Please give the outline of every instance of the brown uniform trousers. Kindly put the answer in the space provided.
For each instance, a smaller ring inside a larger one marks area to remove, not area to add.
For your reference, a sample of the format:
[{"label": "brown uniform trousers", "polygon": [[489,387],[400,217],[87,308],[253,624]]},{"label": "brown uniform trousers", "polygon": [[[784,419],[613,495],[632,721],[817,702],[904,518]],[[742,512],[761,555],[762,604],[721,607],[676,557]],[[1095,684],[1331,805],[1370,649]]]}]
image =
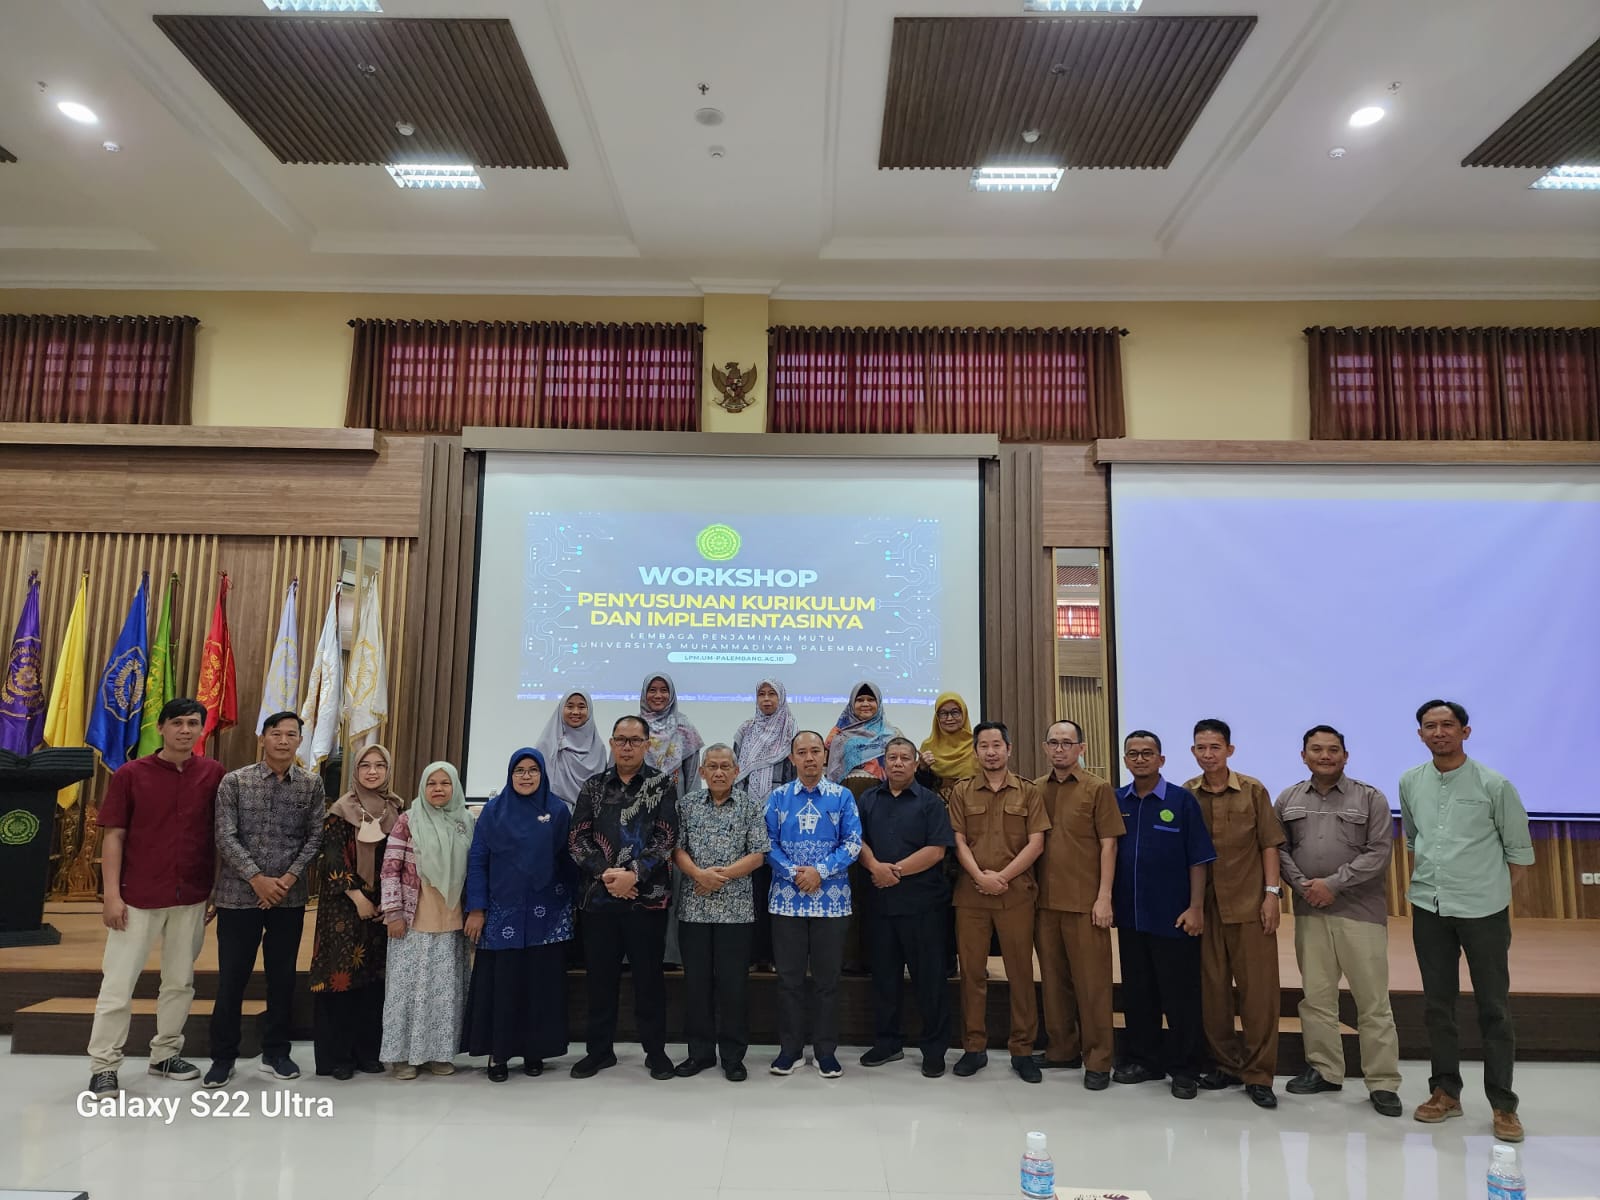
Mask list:
[{"label": "brown uniform trousers", "polygon": [[1048,1040],[1047,1059],[1059,1063],[1082,1055],[1086,1071],[1111,1071],[1114,1059],[1112,931],[1093,926],[1090,913],[1039,910],[1036,922],[1036,942],[1042,980],[1044,1017]]}]

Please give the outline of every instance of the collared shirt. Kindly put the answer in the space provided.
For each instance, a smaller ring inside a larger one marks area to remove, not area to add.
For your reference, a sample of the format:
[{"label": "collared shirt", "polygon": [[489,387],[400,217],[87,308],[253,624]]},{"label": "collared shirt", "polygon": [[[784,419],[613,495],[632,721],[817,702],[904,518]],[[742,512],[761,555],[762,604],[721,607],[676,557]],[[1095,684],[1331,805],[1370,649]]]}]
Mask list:
[{"label": "collared shirt", "polygon": [[321,778],[292,763],[281,779],[262,761],[227,773],[219,783],[216,800],[215,832],[217,852],[222,861],[213,896],[217,908],[256,908],[259,900],[249,882],[257,873],[273,878],[292,873],[296,881],[276,907],[304,907],[308,901],[307,869],[320,849],[326,804]]},{"label": "collared shirt", "polygon": [[1101,839],[1122,837],[1126,830],[1116,799],[1115,790],[1108,782],[1075,765],[1064,780],[1057,780],[1053,770],[1036,780],[1051,827],[1045,838],[1044,852],[1035,867],[1039,886],[1038,907],[1053,911],[1090,913],[1099,893]]},{"label": "collared shirt", "polygon": [[96,818],[103,829],[124,829],[121,875],[121,898],[134,908],[151,909],[200,903],[210,897],[215,876],[214,813],[216,793],[225,770],[216,759],[193,755],[180,766],[154,753],[125,763],[114,772]]},{"label": "collared shirt", "polygon": [[[684,796],[679,806],[680,846],[700,869],[728,865],[752,853],[765,855],[770,848],[763,800],[758,800],[736,785],[722,804],[715,803],[708,788],[695,789]],[[683,879],[678,917],[681,922],[708,923],[745,923],[754,921],[753,883],[750,874],[731,880],[711,895],[697,895],[691,880]]]},{"label": "collared shirt", "polygon": [[[670,860],[678,834],[677,795],[672,779],[646,764],[625,784],[614,765],[583,783],[574,806],[568,849],[583,875],[582,902],[585,911],[604,911],[630,908],[665,909],[671,900]],[[612,867],[632,868],[638,879],[636,899],[626,900],[613,897],[598,877]]]},{"label": "collared shirt", "polygon": [[[964,837],[980,870],[1001,871],[1026,847],[1031,835],[1051,829],[1051,820],[1045,811],[1041,795],[1033,783],[1008,771],[1000,789],[992,788],[982,773],[957,785],[948,805],[953,832]],[[1003,909],[1034,903],[1037,888],[1033,866],[1010,880],[1006,891],[995,897],[982,893],[966,870],[959,872],[952,901],[956,907]]]},{"label": "collared shirt", "polygon": [[[1293,895],[1295,917],[1333,916],[1383,925],[1388,918],[1384,879],[1391,860],[1393,822],[1388,801],[1378,789],[1342,774],[1324,795],[1308,778],[1281,793],[1274,806],[1287,840],[1279,849],[1281,875]],[[1312,879],[1321,879],[1335,895],[1331,906],[1316,909],[1303,896]]]},{"label": "collared shirt", "polygon": [[[853,793],[823,777],[814,788],[807,788],[797,779],[771,791],[764,815],[770,842],[767,860],[773,871],[767,907],[773,915],[801,917],[847,917],[852,913],[848,866],[858,858],[861,842],[861,822]],[[818,892],[803,894],[793,882],[799,867],[815,867],[823,880]]]},{"label": "collared shirt", "polygon": [[1285,837],[1268,792],[1259,779],[1230,770],[1222,789],[1216,793],[1206,788],[1203,774],[1192,779],[1183,786],[1198,799],[1217,857],[1208,872],[1207,890],[1215,899],[1223,924],[1248,924],[1258,922],[1265,893],[1264,850],[1281,846]]},{"label": "collared shirt", "polygon": [[[938,795],[914,781],[897,795],[886,781],[868,788],[858,800],[864,841],[881,863],[898,862],[927,847],[953,848],[954,838],[946,805]],[[950,901],[950,889],[942,860],[921,872],[905,876],[892,887],[874,890],[873,913],[885,916],[908,916],[946,907]]]},{"label": "collared shirt", "polygon": [[1414,852],[1414,867],[1408,897],[1415,904],[1444,916],[1470,918],[1494,915],[1508,907],[1512,896],[1508,864],[1532,865],[1534,856],[1527,815],[1516,789],[1506,778],[1469,757],[1459,768],[1441,773],[1429,762],[1408,770],[1400,780],[1400,804],[1407,844]]},{"label": "collared shirt", "polygon": [[1118,861],[1112,893],[1116,926],[1162,937],[1188,937],[1175,923],[1190,904],[1189,868],[1214,861],[1216,855],[1197,799],[1185,789],[1159,778],[1154,789],[1142,799],[1135,795],[1133,783],[1117,790],[1117,803],[1128,832],[1118,843]]}]

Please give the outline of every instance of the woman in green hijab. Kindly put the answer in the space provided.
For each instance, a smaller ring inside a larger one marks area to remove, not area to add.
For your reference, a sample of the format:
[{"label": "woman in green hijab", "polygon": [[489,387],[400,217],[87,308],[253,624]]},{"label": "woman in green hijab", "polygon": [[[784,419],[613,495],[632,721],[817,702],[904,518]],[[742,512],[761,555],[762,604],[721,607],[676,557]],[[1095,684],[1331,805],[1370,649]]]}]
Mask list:
[{"label": "woman in green hijab", "polygon": [[396,1078],[414,1079],[422,1066],[437,1075],[451,1075],[464,1015],[469,968],[469,944],[463,933],[462,899],[474,820],[466,805],[457,770],[447,762],[431,762],[423,771],[416,800],[396,821],[390,833],[381,874],[381,915],[388,928],[389,944],[381,1058],[393,1064]]}]

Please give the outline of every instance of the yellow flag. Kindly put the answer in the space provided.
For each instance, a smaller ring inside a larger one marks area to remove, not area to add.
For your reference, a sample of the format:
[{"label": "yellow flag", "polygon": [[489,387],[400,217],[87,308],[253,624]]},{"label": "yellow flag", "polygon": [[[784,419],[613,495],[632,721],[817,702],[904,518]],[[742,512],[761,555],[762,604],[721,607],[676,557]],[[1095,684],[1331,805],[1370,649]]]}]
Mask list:
[{"label": "yellow flag", "polygon": [[[87,722],[85,617],[87,601],[87,575],[81,579],[56,662],[46,714],[44,743],[53,748],[82,747]],[[77,800],[81,783],[72,783],[58,792],[58,806],[69,809]]]}]

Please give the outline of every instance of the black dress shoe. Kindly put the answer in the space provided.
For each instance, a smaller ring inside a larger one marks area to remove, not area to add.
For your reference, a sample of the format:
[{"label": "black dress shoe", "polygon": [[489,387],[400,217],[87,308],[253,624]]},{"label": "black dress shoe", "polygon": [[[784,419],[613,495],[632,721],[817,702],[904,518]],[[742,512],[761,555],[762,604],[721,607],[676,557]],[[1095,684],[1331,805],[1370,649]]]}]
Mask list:
[{"label": "black dress shoe", "polygon": [[1253,1103],[1258,1107],[1265,1109],[1275,1109],[1278,1105],[1278,1100],[1271,1085],[1247,1084],[1245,1088],[1245,1092]]},{"label": "black dress shoe", "polygon": [[1242,1081],[1237,1077],[1218,1068],[1199,1076],[1196,1082],[1201,1089],[1209,1091],[1218,1091],[1241,1085]]},{"label": "black dress shoe", "polygon": [[1035,1063],[1031,1054],[1029,1055],[1012,1055],[1011,1060],[1012,1068],[1024,1082],[1035,1084],[1042,1082],[1042,1074],[1039,1065]]},{"label": "black dress shoe", "polygon": [[376,1060],[358,1060],[356,1068],[360,1073],[373,1074],[386,1074],[386,1069],[382,1063]]},{"label": "black dress shoe", "polygon": [[675,1078],[677,1073],[670,1059],[663,1053],[646,1055],[646,1065],[653,1080],[667,1080]]},{"label": "black dress shoe", "polygon": [[1083,1086],[1088,1090],[1098,1091],[1107,1089],[1111,1080],[1110,1072],[1101,1071],[1086,1071],[1083,1078]]},{"label": "black dress shoe", "polygon": [[1400,1117],[1403,1111],[1400,1099],[1397,1094],[1391,1091],[1380,1090],[1371,1092],[1369,1098],[1373,1108],[1381,1115],[1388,1117]]},{"label": "black dress shoe", "polygon": [[946,1069],[945,1058],[941,1055],[937,1057],[924,1056],[921,1067],[921,1074],[927,1078],[938,1078],[944,1076]]},{"label": "black dress shoe", "polygon": [[692,1077],[716,1065],[716,1059],[707,1060],[690,1057],[677,1065],[674,1072],[677,1077],[687,1078]]},{"label": "black dress shoe", "polygon": [[954,1074],[959,1077],[969,1077],[974,1075],[980,1070],[987,1066],[988,1060],[986,1051],[964,1052],[954,1067]]},{"label": "black dress shoe", "polygon": [[881,1066],[893,1062],[902,1060],[904,1056],[903,1050],[899,1048],[883,1048],[875,1047],[870,1049],[861,1056],[860,1061],[861,1065],[868,1068]]},{"label": "black dress shoe", "polygon": [[522,1069],[525,1075],[531,1077],[537,1077],[542,1075],[545,1069],[545,1065],[543,1061],[538,1059],[525,1059]]},{"label": "black dress shoe", "polygon": [[354,1073],[354,1068],[347,1064],[342,1064],[331,1069],[329,1073],[333,1079],[341,1081],[347,1081],[353,1078]]},{"label": "black dress shoe", "polygon": [[1118,1084],[1139,1084],[1162,1080],[1165,1076],[1164,1072],[1153,1070],[1141,1064],[1136,1063],[1117,1068],[1112,1075],[1113,1081]]},{"label": "black dress shoe", "polygon": [[742,1062],[723,1065],[723,1072],[726,1079],[731,1082],[742,1082],[748,1080],[748,1071]]},{"label": "black dress shoe", "polygon": [[501,1063],[491,1062],[488,1066],[486,1074],[489,1081],[498,1083],[507,1081],[509,1077],[509,1067],[507,1063]]},{"label": "black dress shoe", "polygon": [[1307,1095],[1325,1092],[1342,1092],[1342,1084],[1327,1081],[1315,1067],[1307,1066],[1303,1072],[1289,1081],[1286,1086],[1286,1091],[1294,1095]]},{"label": "black dress shoe", "polygon": [[1081,1055],[1063,1060],[1049,1060],[1043,1052],[1039,1052],[1032,1055],[1033,1062],[1038,1066],[1045,1069],[1080,1069],[1083,1065],[1083,1059]]},{"label": "black dress shoe", "polygon": [[592,1077],[602,1070],[617,1066],[617,1059],[613,1051],[602,1054],[586,1054],[571,1067],[570,1072],[571,1077],[581,1079]]},{"label": "black dress shoe", "polygon": [[1172,1081],[1170,1090],[1174,1098],[1189,1100],[1196,1098],[1199,1088],[1196,1080],[1189,1078],[1175,1076]]}]

